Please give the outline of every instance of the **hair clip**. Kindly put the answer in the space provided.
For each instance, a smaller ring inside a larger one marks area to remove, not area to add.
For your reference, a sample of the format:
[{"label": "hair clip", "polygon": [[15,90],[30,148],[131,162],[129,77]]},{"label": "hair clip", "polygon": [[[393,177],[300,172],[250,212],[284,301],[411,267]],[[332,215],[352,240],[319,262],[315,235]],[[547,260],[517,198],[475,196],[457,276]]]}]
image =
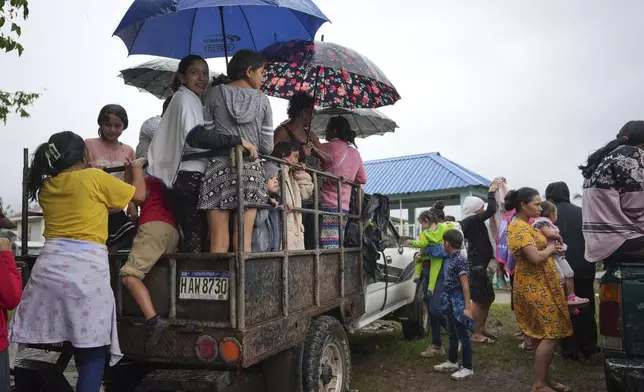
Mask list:
[{"label": "hair clip", "polygon": [[53,169],[54,168],[54,164],[61,156],[54,143],[50,143],[49,142],[47,151],[45,151],[45,157],[48,161],[48,165]]}]

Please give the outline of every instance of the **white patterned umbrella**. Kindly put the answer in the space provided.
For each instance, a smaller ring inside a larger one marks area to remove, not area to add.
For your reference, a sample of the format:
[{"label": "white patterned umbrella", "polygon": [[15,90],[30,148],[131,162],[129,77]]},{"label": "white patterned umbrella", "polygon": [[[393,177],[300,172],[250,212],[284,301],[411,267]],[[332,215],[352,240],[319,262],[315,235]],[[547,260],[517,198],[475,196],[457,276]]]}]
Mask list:
[{"label": "white patterned umbrella", "polygon": [[398,127],[396,123],[377,109],[354,109],[332,108],[324,108],[316,107],[312,120],[311,127],[318,137],[323,138],[327,124],[330,118],[340,116],[347,119],[353,131],[355,131],[358,138],[365,138],[376,134],[382,135],[388,132],[394,132]]},{"label": "white patterned umbrella", "polygon": [[[124,80],[125,84],[138,88],[141,91],[146,91],[161,99],[165,99],[169,97],[173,94],[171,87],[174,76],[179,64],[179,60],[164,58],[158,58],[127,69],[122,70],[119,76]],[[211,70],[210,74],[211,78],[219,75]]]}]

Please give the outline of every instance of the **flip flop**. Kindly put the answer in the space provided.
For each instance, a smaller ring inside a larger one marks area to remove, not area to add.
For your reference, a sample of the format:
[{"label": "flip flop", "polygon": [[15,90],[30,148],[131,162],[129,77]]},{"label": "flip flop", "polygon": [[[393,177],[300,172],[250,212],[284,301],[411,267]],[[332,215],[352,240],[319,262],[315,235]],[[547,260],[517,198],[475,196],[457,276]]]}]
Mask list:
[{"label": "flip flop", "polygon": [[494,344],[497,342],[489,337],[485,337],[485,339],[479,341],[475,340],[473,340],[471,341],[475,343],[486,344]]},{"label": "flip flop", "polygon": [[494,340],[498,340],[498,337],[493,333],[486,330],[482,331],[483,335],[490,339]]},{"label": "flip flop", "polygon": [[560,383],[552,382],[548,382],[548,385],[549,387],[557,392],[572,392],[572,388],[571,388]]}]

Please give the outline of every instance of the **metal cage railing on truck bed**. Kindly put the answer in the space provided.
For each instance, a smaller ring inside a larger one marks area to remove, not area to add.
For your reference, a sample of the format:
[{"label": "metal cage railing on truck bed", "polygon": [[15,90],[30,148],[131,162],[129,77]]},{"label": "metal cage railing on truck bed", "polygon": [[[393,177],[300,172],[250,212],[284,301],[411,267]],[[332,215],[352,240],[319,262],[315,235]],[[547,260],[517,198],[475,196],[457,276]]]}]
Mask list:
[{"label": "metal cage railing on truck bed", "polygon": [[[364,196],[360,185],[329,173],[306,167],[304,170],[311,175],[314,186],[313,199],[313,208],[293,208],[291,211],[314,215],[314,227],[315,249],[292,251],[288,249],[288,223],[286,205],[286,179],[281,175],[281,193],[280,197],[282,250],[277,252],[257,253],[244,253],[244,226],[243,213],[246,208],[271,208],[267,205],[252,205],[244,203],[242,177],[243,165],[236,164],[238,205],[237,210],[237,252],[220,254],[197,254],[175,253],[163,255],[169,261],[168,282],[170,288],[168,310],[168,319],[177,320],[177,260],[215,260],[229,259],[230,288],[229,294],[230,314],[230,323],[204,322],[203,326],[218,328],[232,328],[243,332],[246,328],[245,267],[246,260],[255,259],[281,258],[282,285],[284,289],[282,296],[281,317],[289,316],[289,257],[304,255],[314,255],[314,292],[315,304],[318,308],[321,304],[320,291],[320,255],[337,253],[340,255],[339,290],[340,298],[345,297],[345,253],[350,252],[359,252],[359,259],[362,260],[362,241],[363,229],[361,219]],[[24,148],[23,190],[22,201],[22,250],[20,260],[34,259],[28,254],[28,217],[43,214],[29,212],[29,203],[25,181],[29,168],[29,151]],[[320,231],[320,215],[334,215],[339,217],[339,249],[319,249]],[[319,187],[318,180],[320,176],[324,179],[336,181],[338,194],[338,213],[321,211],[319,207]],[[357,214],[344,214],[342,210],[342,184],[347,184],[358,189],[357,206]],[[355,248],[345,248],[344,218],[356,219],[360,222],[359,245]],[[123,317],[123,285],[119,282],[115,292],[118,316]],[[279,165],[299,166],[271,156],[260,155],[261,158]],[[128,255],[122,253],[110,254],[111,259],[116,261],[118,270]],[[359,290],[362,295],[365,291],[364,272],[360,263],[359,273]],[[243,149],[238,146],[234,151],[235,162],[243,162]],[[186,159],[205,158],[215,155],[211,152],[183,157]],[[109,172],[124,171],[124,166],[105,170]]]}]

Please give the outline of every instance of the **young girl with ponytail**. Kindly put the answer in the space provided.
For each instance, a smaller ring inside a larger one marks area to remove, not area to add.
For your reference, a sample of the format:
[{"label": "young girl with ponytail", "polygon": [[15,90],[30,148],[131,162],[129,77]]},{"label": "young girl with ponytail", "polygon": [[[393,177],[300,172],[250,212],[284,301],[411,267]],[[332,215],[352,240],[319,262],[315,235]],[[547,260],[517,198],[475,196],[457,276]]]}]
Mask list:
[{"label": "young girl with ponytail", "polygon": [[146,191],[141,162],[127,160],[126,169],[133,179],[132,186],[96,168],[86,168],[85,159],[86,145],[81,137],[71,132],[62,132],[53,135],[35,151],[26,182],[29,199],[38,201],[43,211],[45,226],[44,235],[46,240],[24,291],[22,299],[13,317],[8,336],[12,344],[48,344],[68,341],[73,345],[79,376],[76,392],[99,392],[108,350],[111,354],[110,365],[114,365],[122,356],[118,343],[114,297],[110,284],[110,272],[106,242],[108,234],[108,209],[123,209],[131,202],[141,202],[145,199]]},{"label": "young girl with ponytail", "polygon": [[[356,132],[352,130],[348,121],[343,117],[334,117],[329,120],[325,133],[325,139],[329,142],[322,145],[322,150],[331,157],[331,162],[322,165],[322,170],[359,184],[366,184],[367,176],[360,153],[355,147]],[[342,184],[342,205],[338,206],[338,189],[336,180],[327,179],[324,183],[320,193],[321,205],[321,210],[336,213],[341,209],[345,214],[349,212],[349,208],[351,192],[351,186],[347,184]],[[322,215],[320,219],[320,248],[339,248],[340,242],[339,229],[344,230],[344,222],[340,222],[340,218],[335,215]]]},{"label": "young girl with ponytail", "polygon": [[180,61],[172,87],[175,92],[148,149],[148,173],[162,180],[167,187],[172,190],[174,215],[183,235],[182,252],[197,253],[207,250],[207,223],[205,214],[197,209],[197,204],[203,176],[207,161],[205,158],[184,160],[184,154],[191,154],[233,147],[245,142],[237,136],[219,134],[204,128],[205,122],[201,97],[206,91],[209,81],[209,66],[202,57],[195,55],[188,55]]}]

